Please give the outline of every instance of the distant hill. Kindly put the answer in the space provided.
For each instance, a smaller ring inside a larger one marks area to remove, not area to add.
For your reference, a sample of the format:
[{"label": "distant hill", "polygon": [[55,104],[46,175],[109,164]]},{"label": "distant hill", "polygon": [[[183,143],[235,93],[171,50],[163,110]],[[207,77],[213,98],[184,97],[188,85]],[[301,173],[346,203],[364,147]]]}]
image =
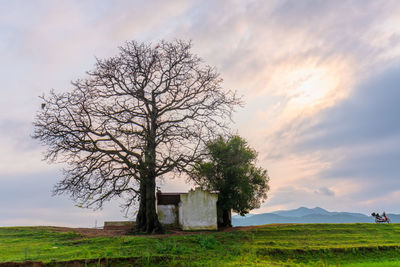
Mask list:
[{"label": "distant hill", "polygon": [[310,215],[326,215],[330,216],[335,215],[350,216],[363,218],[368,217],[364,214],[358,213],[338,212],[330,212],[322,208],[318,207],[313,208],[311,209],[304,207],[300,207],[300,208],[292,210],[281,211],[271,212],[285,217],[298,217],[298,218]]},{"label": "distant hill", "polygon": [[327,215],[330,213],[329,212],[321,208],[317,207],[311,209],[304,207],[299,207],[301,208],[290,210],[276,211],[271,213],[286,217],[301,217],[309,215],[317,214],[322,215]]},{"label": "distant hill", "polygon": [[[238,215],[232,217],[232,222],[233,226],[242,226],[259,225],[275,223],[374,223],[374,218],[360,213],[338,212],[330,212],[319,207],[313,208],[299,207],[301,208],[290,210],[284,210],[268,213],[249,215],[242,217]],[[400,215],[392,214],[386,214],[391,219],[392,223],[400,223]]]}]

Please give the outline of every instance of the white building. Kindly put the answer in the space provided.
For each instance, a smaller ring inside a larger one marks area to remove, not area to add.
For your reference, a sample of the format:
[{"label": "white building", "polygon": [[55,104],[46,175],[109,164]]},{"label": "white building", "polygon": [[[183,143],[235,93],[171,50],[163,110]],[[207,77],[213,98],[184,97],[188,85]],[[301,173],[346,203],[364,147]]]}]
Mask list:
[{"label": "white building", "polygon": [[178,226],[185,230],[218,230],[217,221],[217,206],[218,194],[205,191],[197,187],[195,190],[191,190],[187,193],[165,193],[157,192],[157,212],[159,220],[162,224],[167,225]]}]

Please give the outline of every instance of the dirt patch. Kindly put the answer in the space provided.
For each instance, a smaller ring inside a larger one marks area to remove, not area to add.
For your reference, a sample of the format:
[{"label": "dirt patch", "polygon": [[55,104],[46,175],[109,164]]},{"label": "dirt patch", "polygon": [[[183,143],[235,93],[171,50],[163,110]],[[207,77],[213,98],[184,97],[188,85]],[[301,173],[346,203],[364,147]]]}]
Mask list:
[{"label": "dirt patch", "polygon": [[0,266],[3,267],[40,267],[45,265],[42,262],[38,261],[26,261],[24,262],[0,262]]}]

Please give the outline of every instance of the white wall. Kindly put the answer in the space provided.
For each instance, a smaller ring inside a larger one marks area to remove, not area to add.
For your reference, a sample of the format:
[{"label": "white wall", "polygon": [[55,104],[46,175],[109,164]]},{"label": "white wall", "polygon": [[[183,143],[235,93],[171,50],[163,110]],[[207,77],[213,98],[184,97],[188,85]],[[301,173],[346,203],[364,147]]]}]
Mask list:
[{"label": "white wall", "polygon": [[157,210],[158,218],[161,224],[177,224],[178,219],[177,216],[177,207],[174,205],[157,205]]},{"label": "white wall", "polygon": [[181,200],[179,207],[179,222],[183,230],[217,230],[217,206],[218,194],[214,193],[210,193],[206,191],[201,190],[200,188],[196,188],[193,192],[193,189],[186,194],[180,194]]}]

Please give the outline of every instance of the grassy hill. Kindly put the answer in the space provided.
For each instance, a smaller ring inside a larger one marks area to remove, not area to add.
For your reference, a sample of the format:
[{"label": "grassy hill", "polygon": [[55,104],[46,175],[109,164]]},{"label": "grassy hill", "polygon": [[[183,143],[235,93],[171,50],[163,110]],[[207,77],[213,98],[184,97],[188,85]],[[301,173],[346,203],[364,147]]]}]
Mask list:
[{"label": "grassy hill", "polygon": [[324,266],[328,265],[339,266],[400,266],[400,224],[394,224],[291,224],[289,225],[268,225],[257,227],[250,227],[238,228],[229,231],[156,236],[141,236],[85,237],[72,231],[67,232],[48,227],[8,227],[0,228],[0,267],[7,262],[37,261],[49,266],[71,264],[86,264],[96,266],[102,264],[112,266],[124,266],[128,264],[142,266],[251,266],[255,265],[288,266]]}]

